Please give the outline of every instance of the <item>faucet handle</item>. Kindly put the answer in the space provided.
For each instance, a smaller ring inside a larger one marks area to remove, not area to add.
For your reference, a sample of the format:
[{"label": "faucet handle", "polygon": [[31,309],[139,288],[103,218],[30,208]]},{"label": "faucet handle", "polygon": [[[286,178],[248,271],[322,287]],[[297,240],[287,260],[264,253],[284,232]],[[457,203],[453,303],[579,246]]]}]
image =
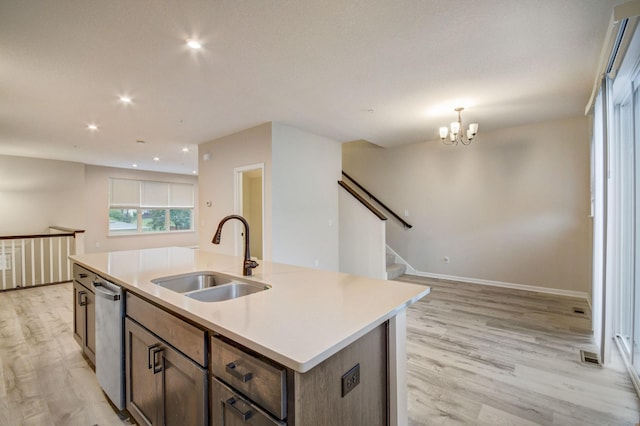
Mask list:
[{"label": "faucet handle", "polygon": [[246,260],[244,263],[245,268],[251,268],[251,269],[255,268],[260,265],[255,261],[253,260]]}]

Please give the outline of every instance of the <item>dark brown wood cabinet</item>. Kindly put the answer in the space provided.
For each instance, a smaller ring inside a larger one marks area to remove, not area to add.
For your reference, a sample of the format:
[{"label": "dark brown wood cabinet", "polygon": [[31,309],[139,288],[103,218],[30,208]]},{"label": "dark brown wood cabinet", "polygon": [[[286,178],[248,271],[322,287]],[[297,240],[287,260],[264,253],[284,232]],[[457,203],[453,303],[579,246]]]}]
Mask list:
[{"label": "dark brown wood cabinet", "polygon": [[126,408],[139,425],[194,426],[206,425],[208,421],[208,387],[205,350],[206,332],[197,328],[157,306],[128,292],[125,323],[125,382]]},{"label": "dark brown wood cabinet", "polygon": [[83,353],[94,366],[95,364],[95,352],[96,348],[95,329],[95,296],[90,286],[90,272],[74,264],[73,302],[74,310],[73,336],[82,349]]},{"label": "dark brown wood cabinet", "polygon": [[[211,426],[264,425],[365,426],[383,426],[389,424],[388,401],[388,362],[387,347],[388,323],[384,323],[307,372],[301,373],[286,369],[250,350],[225,339],[217,337],[211,338]],[[346,390],[347,378],[351,380]]]},{"label": "dark brown wood cabinet", "polygon": [[[388,364],[387,347],[388,323],[384,323],[318,365],[306,373],[295,373],[294,382],[295,423],[300,425],[329,426],[381,426],[389,424],[388,401],[387,393],[388,385]],[[358,383],[345,396],[342,377],[356,366],[359,368]]]}]

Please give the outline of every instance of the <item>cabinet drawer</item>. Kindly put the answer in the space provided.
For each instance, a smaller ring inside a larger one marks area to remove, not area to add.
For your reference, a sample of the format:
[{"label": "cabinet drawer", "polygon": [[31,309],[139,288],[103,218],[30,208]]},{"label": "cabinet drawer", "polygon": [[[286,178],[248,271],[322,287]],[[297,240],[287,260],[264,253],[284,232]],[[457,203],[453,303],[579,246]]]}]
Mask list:
[{"label": "cabinet drawer", "polygon": [[266,361],[250,354],[216,337],[211,337],[211,353],[212,373],[225,382],[242,393],[275,416],[280,419],[284,419],[287,413],[286,404],[286,370],[282,367],[277,367]]},{"label": "cabinet drawer", "polygon": [[93,292],[92,283],[96,276],[96,274],[81,266],[75,263],[73,265],[73,270],[74,280],[80,283],[88,289]]},{"label": "cabinet drawer", "polygon": [[246,424],[254,426],[285,426],[285,423],[274,419],[247,400],[218,380],[214,378],[211,384],[211,422],[212,426],[221,426],[242,425]]},{"label": "cabinet drawer", "polygon": [[141,324],[150,331],[164,340],[169,342],[180,351],[204,367],[207,367],[206,346],[206,332],[192,325],[170,313],[142,299],[130,292],[126,292],[126,315]]}]

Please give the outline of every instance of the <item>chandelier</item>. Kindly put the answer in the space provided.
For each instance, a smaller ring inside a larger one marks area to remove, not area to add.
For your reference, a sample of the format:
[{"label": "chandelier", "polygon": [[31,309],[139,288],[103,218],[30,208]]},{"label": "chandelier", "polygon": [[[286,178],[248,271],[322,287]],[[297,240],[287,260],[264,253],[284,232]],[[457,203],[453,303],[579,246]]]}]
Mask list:
[{"label": "chandelier", "polygon": [[470,123],[465,136],[462,128],[461,113],[464,109],[462,106],[454,109],[458,114],[458,118],[457,122],[451,122],[450,127],[440,127],[439,132],[441,139],[445,145],[458,145],[458,143],[465,145],[469,145],[478,132],[478,123]]}]

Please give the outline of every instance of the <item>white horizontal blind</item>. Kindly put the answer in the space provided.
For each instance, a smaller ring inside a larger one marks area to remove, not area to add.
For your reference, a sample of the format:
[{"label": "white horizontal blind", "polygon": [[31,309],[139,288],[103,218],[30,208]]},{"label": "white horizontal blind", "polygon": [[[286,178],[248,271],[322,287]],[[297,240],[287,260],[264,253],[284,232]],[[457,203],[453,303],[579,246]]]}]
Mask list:
[{"label": "white horizontal blind", "polygon": [[190,184],[149,181],[139,181],[135,180],[110,178],[110,207],[147,208],[194,208],[195,203],[194,199],[195,195],[194,185]]},{"label": "white horizontal blind", "polygon": [[170,207],[169,202],[169,184],[162,182],[143,181],[141,184],[141,207]]},{"label": "white horizontal blind", "polygon": [[117,179],[110,179],[110,206],[114,207],[121,206],[139,206],[140,202],[140,182],[135,180]]},{"label": "white horizontal blind", "polygon": [[194,202],[194,189],[193,185],[189,184],[171,183],[169,190],[169,205],[172,207],[176,207],[193,208],[195,203]]}]

